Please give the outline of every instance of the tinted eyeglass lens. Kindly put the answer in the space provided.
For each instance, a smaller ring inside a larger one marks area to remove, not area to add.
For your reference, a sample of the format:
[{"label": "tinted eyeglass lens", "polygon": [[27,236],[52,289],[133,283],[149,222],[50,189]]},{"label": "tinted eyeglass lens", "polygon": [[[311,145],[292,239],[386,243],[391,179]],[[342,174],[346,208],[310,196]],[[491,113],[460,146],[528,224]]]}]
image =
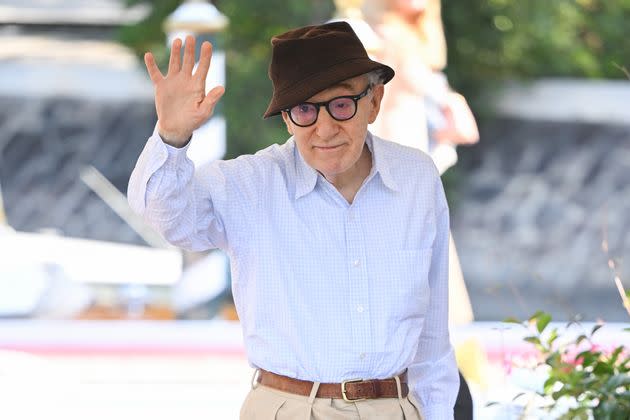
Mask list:
[{"label": "tinted eyeglass lens", "polygon": [[314,123],[317,118],[318,112],[318,108],[312,104],[305,103],[295,106],[290,110],[291,118],[296,124],[304,126]]},{"label": "tinted eyeglass lens", "polygon": [[354,116],[356,109],[356,104],[354,100],[350,98],[338,98],[331,101],[328,105],[328,109],[331,114],[335,119],[340,120],[346,120],[351,118]]}]

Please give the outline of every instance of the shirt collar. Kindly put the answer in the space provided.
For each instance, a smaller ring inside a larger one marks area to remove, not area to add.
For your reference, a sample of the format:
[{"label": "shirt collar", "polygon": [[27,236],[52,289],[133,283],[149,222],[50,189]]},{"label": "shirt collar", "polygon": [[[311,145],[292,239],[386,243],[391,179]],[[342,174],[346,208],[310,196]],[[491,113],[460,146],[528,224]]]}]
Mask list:
[{"label": "shirt collar", "polygon": [[[399,191],[399,188],[391,173],[392,156],[388,155],[382,147],[382,140],[378,139],[374,140],[373,135],[368,131],[366,138],[366,143],[372,154],[372,170],[369,178],[378,173],[384,185],[388,188],[394,191]],[[295,183],[295,199],[298,199],[314,190],[317,182],[318,172],[307,164],[303,157],[302,157],[294,140],[292,138],[294,145],[295,171],[296,178]]]},{"label": "shirt collar", "polygon": [[295,199],[298,199],[312,191],[315,187],[317,181],[318,173],[315,169],[309,166],[304,159],[299,151],[295,140],[292,138],[294,145],[295,173]]},{"label": "shirt collar", "polygon": [[374,174],[378,173],[384,185],[392,191],[399,191],[399,187],[391,172],[392,164],[394,164],[397,157],[390,154],[384,147],[383,140],[373,135],[368,131],[366,139],[366,143],[372,154],[372,170]]}]

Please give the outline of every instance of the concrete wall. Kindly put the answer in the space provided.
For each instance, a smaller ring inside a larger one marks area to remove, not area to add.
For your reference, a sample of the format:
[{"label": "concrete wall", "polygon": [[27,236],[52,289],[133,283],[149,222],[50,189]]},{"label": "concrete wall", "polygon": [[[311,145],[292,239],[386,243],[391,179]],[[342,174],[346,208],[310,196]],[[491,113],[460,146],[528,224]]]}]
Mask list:
[{"label": "concrete wall", "polygon": [[[630,260],[630,110],[618,104],[630,101],[630,82],[551,81],[547,80],[535,84],[513,86],[495,100],[499,116],[481,123],[481,143],[474,147],[460,149],[457,189],[454,196],[452,223],[464,273],[478,319],[496,319],[510,315],[525,316],[540,308],[550,311],[560,320],[580,312],[587,320],[601,317],[610,321],[628,321],[628,315],[623,309],[608,263],[609,256],[615,259],[626,288],[630,288],[630,273],[626,266]],[[606,237],[609,249],[608,256],[602,249],[602,242]]]},{"label": "concrete wall", "polygon": [[144,243],[134,231],[80,179],[80,173],[87,165],[92,165],[114,184],[121,193],[126,192],[129,175],[142,148],[155,123],[154,108],[152,103],[131,101],[112,103],[73,98],[12,98],[0,97],[0,179],[8,222],[14,229],[31,232],[52,228],[68,236],[131,243]]}]

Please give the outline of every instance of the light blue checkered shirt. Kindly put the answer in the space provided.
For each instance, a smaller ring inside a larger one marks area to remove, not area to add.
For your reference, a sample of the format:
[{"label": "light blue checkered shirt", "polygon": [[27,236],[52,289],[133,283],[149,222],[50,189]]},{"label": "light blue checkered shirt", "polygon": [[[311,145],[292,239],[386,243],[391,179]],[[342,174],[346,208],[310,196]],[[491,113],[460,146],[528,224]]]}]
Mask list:
[{"label": "light blue checkered shirt", "polygon": [[242,156],[234,160],[213,162],[196,170],[183,149],[166,146],[155,132],[145,147],[131,176],[128,193],[131,206],[173,244],[192,250],[225,249],[231,260],[234,298],[243,330],[250,365],[299,379],[334,383],[353,378],[388,378],[408,369],[410,384],[427,420],[451,419],[459,381],[447,326],[448,300],[447,280],[449,215],[442,184],[432,160],[422,152],[368,135],[366,141],[372,153],[372,169],[350,205],[325,178],[305,163],[292,138],[282,145],[273,145],[253,155]]}]

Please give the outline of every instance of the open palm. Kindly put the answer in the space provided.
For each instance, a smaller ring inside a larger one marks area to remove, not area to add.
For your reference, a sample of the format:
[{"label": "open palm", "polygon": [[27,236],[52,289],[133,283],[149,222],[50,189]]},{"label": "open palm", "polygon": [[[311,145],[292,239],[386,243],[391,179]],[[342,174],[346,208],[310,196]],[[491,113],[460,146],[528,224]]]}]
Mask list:
[{"label": "open palm", "polygon": [[154,85],[156,110],[158,118],[158,131],[163,140],[174,147],[183,147],[189,140],[193,131],[200,126],[211,116],[218,101],[224,92],[224,88],[220,86],[215,87],[206,95],[205,90],[205,81],[210,65],[212,53],[212,45],[206,41],[202,45],[199,63],[195,72],[193,73],[195,61],[194,53],[195,49],[195,40],[193,36],[188,36],[185,43],[183,61],[180,59],[181,55],[182,41],[176,38],[172,45],[167,76],[163,75],[157,66],[153,55],[149,51],[144,57],[146,66],[150,77]]}]

